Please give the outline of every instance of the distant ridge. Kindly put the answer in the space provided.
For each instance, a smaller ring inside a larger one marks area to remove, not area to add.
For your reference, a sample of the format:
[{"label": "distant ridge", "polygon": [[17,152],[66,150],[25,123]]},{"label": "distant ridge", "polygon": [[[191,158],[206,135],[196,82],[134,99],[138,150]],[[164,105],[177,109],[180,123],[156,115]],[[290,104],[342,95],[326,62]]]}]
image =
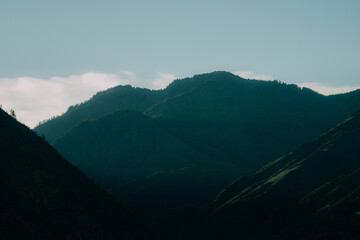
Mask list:
[{"label": "distant ridge", "polygon": [[[259,80],[247,80],[228,72],[222,71],[217,71],[217,72],[194,75],[194,77],[174,80],[168,87],[162,90],[149,90],[149,89],[133,87],[129,85],[119,86],[103,91],[99,92],[87,101],[70,107],[63,115],[55,117],[42,123],[35,128],[36,132],[40,135],[44,134],[49,142],[53,142],[64,135],[64,134],[83,121],[99,118],[118,110],[123,110],[130,109],[143,112],[152,106],[170,97],[174,97],[181,94],[188,92],[202,85],[208,81],[218,80],[225,81],[259,82]],[[303,91],[307,91],[318,94],[309,89],[303,88]]]},{"label": "distant ridge", "polygon": [[[263,164],[293,149],[303,142],[311,139],[324,132],[360,107],[360,91],[332,96],[323,96],[308,89],[273,81],[248,80],[227,72],[218,72],[196,75],[191,78],[176,80],[163,90],[152,90],[136,88],[129,86],[119,86],[97,94],[91,99],[79,105],[72,107],[63,115],[39,125],[35,130],[40,136],[44,136],[52,144],[82,122],[88,120],[95,120],[119,110],[131,109],[142,113],[161,122],[171,131],[186,138],[215,146],[239,158],[256,159],[263,158]],[[259,144],[264,150],[253,152],[250,148],[258,148]],[[268,144],[269,137],[275,146]]]},{"label": "distant ridge", "polygon": [[130,109],[142,112],[146,110],[147,108],[161,99],[161,92],[142,88],[134,88],[129,85],[124,86],[118,86],[105,91],[100,92],[93,96],[90,100],[75,106],[71,106],[66,113],[53,119],[49,120],[35,128],[35,131],[40,135],[44,135],[49,142],[51,143],[63,136],[74,127],[86,120],[93,120],[107,115],[121,109]]}]

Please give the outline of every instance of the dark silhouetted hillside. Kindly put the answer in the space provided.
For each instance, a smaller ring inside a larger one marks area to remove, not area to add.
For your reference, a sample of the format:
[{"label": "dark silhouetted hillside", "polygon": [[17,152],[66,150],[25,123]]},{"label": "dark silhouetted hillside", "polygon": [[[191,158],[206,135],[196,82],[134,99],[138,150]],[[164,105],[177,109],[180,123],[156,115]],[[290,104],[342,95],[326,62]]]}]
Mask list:
[{"label": "dark silhouetted hillside", "polygon": [[34,133],[1,110],[0,111],[0,234],[0,239],[150,239],[149,234],[137,224],[135,220],[120,206],[117,201],[94,185],[79,169],[71,165],[43,140]]},{"label": "dark silhouetted hillside", "polygon": [[293,152],[286,155],[269,164],[255,174],[247,177],[240,178],[219,194],[216,200],[212,205],[211,226],[217,227],[215,236],[221,239],[232,239],[236,238],[249,239],[358,239],[360,235],[360,219],[355,213],[359,211],[360,203],[360,147],[360,113],[359,111],[315,141],[306,143]]},{"label": "dark silhouetted hillside", "polygon": [[173,209],[189,205],[204,206],[215,197],[217,193],[240,175],[249,174],[255,170],[250,166],[240,165],[230,156],[216,148],[207,145],[195,144],[188,144],[186,140],[178,137],[162,127],[160,123],[138,112],[131,110],[121,110],[97,120],[84,122],[73,129],[62,138],[55,142],[54,146],[73,164],[79,167],[95,182],[118,198],[141,219],[150,224],[154,222],[154,218],[163,216]]}]

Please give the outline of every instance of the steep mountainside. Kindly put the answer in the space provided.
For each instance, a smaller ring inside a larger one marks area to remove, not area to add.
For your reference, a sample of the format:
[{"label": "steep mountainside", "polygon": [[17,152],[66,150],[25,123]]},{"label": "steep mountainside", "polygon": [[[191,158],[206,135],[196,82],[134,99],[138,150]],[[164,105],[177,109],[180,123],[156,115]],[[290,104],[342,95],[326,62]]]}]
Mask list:
[{"label": "steep mountainside", "polygon": [[[189,205],[201,206],[206,204],[216,197],[219,191],[225,187],[239,176],[252,173],[255,169],[245,159],[241,164],[229,155],[209,145],[190,143],[185,139],[180,138],[167,130],[158,122],[138,112],[131,110],[121,110],[97,120],[84,122],[70,131],[62,138],[55,142],[54,146],[73,164],[77,166],[104,189],[111,192],[115,197],[119,199],[140,218],[151,225],[159,226],[158,234],[164,230],[157,218],[168,214],[173,209],[179,208]],[[165,219],[165,223],[171,222],[171,215]]]},{"label": "steep mountainside", "polygon": [[217,227],[215,235],[221,239],[232,239],[236,238],[249,239],[259,238],[278,239],[358,239],[360,235],[360,219],[356,214],[360,209],[360,174],[360,113],[359,111],[315,141],[304,144],[297,150],[284,156],[269,164],[256,174],[241,178],[222,191],[212,205],[212,224]]},{"label": "steep mountainside", "polygon": [[[239,170],[240,166],[236,165],[230,157],[218,150],[208,147],[204,148],[200,151],[190,146],[184,140],[169,132],[154,120],[138,112],[130,110],[122,110],[94,121],[90,121],[84,122],[72,130],[62,138],[55,142],[54,146],[72,163],[79,167],[89,176],[106,189],[117,187],[132,181],[146,178],[156,172],[177,171],[183,169],[217,169],[228,173],[233,172],[233,174],[225,177],[228,181],[240,172],[233,169],[235,168]],[[245,165],[240,167],[246,169]]]},{"label": "steep mountainside", "polygon": [[0,111],[0,222],[0,233],[1,239],[150,239],[149,234],[141,228],[115,200],[97,187],[77,168],[71,165],[64,159],[49,145],[34,133],[1,110]]}]

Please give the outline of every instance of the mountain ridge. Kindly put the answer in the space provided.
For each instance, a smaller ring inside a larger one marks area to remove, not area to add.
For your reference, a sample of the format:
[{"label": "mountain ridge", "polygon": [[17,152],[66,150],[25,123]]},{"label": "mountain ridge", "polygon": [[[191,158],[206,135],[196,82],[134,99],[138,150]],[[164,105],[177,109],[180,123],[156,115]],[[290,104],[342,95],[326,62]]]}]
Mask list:
[{"label": "mountain ridge", "polygon": [[[217,76],[221,77],[226,74],[227,78],[234,77],[239,80],[244,81],[259,81],[257,80],[250,80],[239,77],[228,72],[218,71],[217,72],[195,75],[191,78],[178,79],[174,81],[166,88],[162,90],[151,90],[144,88],[133,87],[129,85],[119,86],[97,93],[91,98],[83,103],[72,106],[61,116],[56,117],[43,122],[34,128],[39,135],[44,135],[50,143],[52,143],[66,132],[77,125],[82,121],[89,119],[96,119],[111,113],[117,110],[126,109],[131,109],[142,112],[157,102],[164,100],[170,95],[177,95],[196,87],[204,82]],[[67,122],[59,131],[59,121],[69,121],[70,120],[74,122],[72,123]],[[80,112],[85,115],[84,117],[73,116],[76,112]],[[107,99],[117,99],[117,104],[112,103]],[[95,112],[88,107],[101,108]],[[87,112],[93,114],[90,116],[86,116],[85,112],[84,113],[85,108]],[[48,129],[52,129],[53,133],[50,133]],[[111,109],[108,108],[112,105]]]}]

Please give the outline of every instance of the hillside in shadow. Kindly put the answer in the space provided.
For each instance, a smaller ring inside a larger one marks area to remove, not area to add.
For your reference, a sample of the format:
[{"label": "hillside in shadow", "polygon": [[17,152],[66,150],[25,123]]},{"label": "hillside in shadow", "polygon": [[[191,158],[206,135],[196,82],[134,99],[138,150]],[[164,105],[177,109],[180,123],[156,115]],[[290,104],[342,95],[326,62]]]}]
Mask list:
[{"label": "hillside in shadow", "polygon": [[303,145],[296,150],[270,163],[255,174],[239,179],[222,191],[210,207],[209,220],[208,224],[216,229],[213,233],[217,239],[342,239],[357,239],[360,235],[360,218],[357,214],[360,204],[360,151],[359,147],[360,141],[360,112],[357,112],[316,140]]},{"label": "hillside in shadow", "polygon": [[52,147],[25,126],[19,123],[13,118],[0,109],[0,233],[1,239],[152,239],[151,235],[112,197],[104,192],[90,181],[78,168],[71,165]]}]

